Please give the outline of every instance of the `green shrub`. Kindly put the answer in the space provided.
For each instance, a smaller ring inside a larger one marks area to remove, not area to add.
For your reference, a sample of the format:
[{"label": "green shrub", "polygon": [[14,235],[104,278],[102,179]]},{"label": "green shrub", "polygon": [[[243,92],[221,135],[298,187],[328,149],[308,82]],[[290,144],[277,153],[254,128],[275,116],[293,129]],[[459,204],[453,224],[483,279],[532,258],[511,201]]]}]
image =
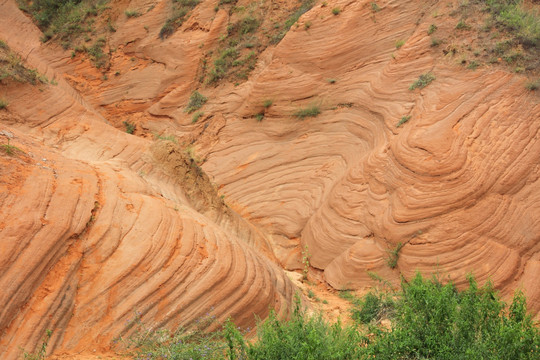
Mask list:
[{"label": "green shrub", "polygon": [[366,349],[366,355],[371,358],[384,359],[491,359],[495,360],[520,359],[537,359],[540,353],[540,338],[538,329],[533,325],[530,315],[526,314],[525,298],[521,292],[516,292],[512,303],[508,309],[489,282],[480,289],[472,276],[468,276],[469,288],[459,293],[451,282],[444,286],[437,278],[425,279],[418,273],[412,280],[402,282],[402,290],[397,297],[395,314],[392,319],[392,331],[372,328],[375,333],[375,338]]},{"label": "green shrub", "polygon": [[197,91],[193,91],[191,95],[187,106],[185,112],[190,113],[194,111],[199,109],[207,102],[208,98],[201,94]]},{"label": "green shrub", "polygon": [[263,107],[266,109],[273,105],[273,100],[269,99],[267,99],[263,101]]},{"label": "green shrub", "polygon": [[372,2],[370,3],[371,7],[371,10],[374,12],[379,12],[381,9],[377,3],[376,2]]},{"label": "green shrub", "polygon": [[160,30],[159,37],[163,40],[173,34],[175,30],[181,26],[185,20],[188,13],[200,3],[200,0],[173,0],[173,6],[172,13],[171,17],[167,19],[165,23]]},{"label": "green shrub", "polygon": [[137,17],[141,16],[141,13],[135,10],[131,10],[127,9],[126,11],[125,9],[125,14],[128,18]]},{"label": "green shrub", "polygon": [[402,47],[405,43],[405,41],[403,40],[397,40],[395,44],[396,49],[398,49]]},{"label": "green shrub", "polygon": [[[397,265],[397,264],[399,257],[399,253],[402,248],[404,245],[403,243],[399,242],[394,249],[393,249],[387,251],[388,255],[387,264],[390,268],[394,269]],[[410,116],[402,118],[403,119],[399,122],[403,121],[403,123],[407,121]],[[398,128],[400,124],[398,122]],[[402,120],[407,119],[404,121]]]},{"label": "green shrub", "polygon": [[399,127],[405,123],[410,120],[411,116],[409,115],[407,116],[403,116],[400,121],[396,124],[396,127]]},{"label": "green shrub", "polygon": [[231,66],[237,66],[241,63],[235,63],[235,61],[240,55],[238,51],[235,47],[230,47],[225,49],[221,52],[219,56],[214,62],[214,68],[210,72],[208,80],[208,83],[214,83],[226,76],[228,71]]},{"label": "green shrub", "polygon": [[420,75],[419,79],[414,82],[414,83],[410,85],[409,90],[413,90],[417,88],[421,89],[425,87],[437,78],[432,74],[431,72]]},{"label": "green shrub", "polygon": [[294,113],[294,116],[303,119],[307,117],[314,117],[318,116],[321,112],[320,108],[316,105],[312,105],[305,108],[302,108],[298,110]]},{"label": "green shrub", "polygon": [[435,24],[431,24],[428,29],[428,35],[430,35],[434,33],[437,29],[438,28]]},{"label": "green shrub", "polygon": [[361,299],[355,299],[353,302],[354,306],[351,311],[351,317],[356,321],[363,324],[381,321],[384,318],[392,317],[395,310],[395,302],[389,294],[383,294],[370,291]]},{"label": "green shrub", "polygon": [[540,79],[537,79],[539,80],[527,82],[525,86],[528,90],[533,91],[538,90],[540,87]]},{"label": "green shrub", "polygon": [[47,329],[41,345],[38,351],[33,353],[30,353],[24,352],[24,360],[43,360],[46,358],[46,354],[49,340],[52,335],[52,331],[48,329]]},{"label": "green shrub", "polygon": [[19,6],[25,11],[29,12],[44,34],[42,38],[43,43],[49,40],[56,35],[66,49],[71,47],[71,42],[79,38],[84,34],[90,33],[94,30],[93,26],[96,16],[107,8],[107,0],[37,0],[33,1],[25,0],[18,0]]},{"label": "green shrub", "polygon": [[477,61],[473,60],[474,61],[471,61],[467,67],[469,69],[474,70],[480,66],[480,65]]},{"label": "green shrub", "polygon": [[136,359],[155,360],[161,360],[165,359],[174,360],[182,360],[186,359],[199,360],[222,360],[226,348],[226,344],[222,336],[221,332],[209,332],[205,331],[211,324],[215,322],[215,316],[208,315],[196,321],[196,325],[188,330],[181,327],[175,331],[171,332],[165,329],[156,329],[142,322],[139,314],[137,314],[134,320],[129,321],[129,325],[133,328],[132,335],[127,338],[118,337],[113,342],[122,346],[131,351],[131,355]]},{"label": "green shrub", "polygon": [[432,38],[431,41],[431,45],[429,46],[434,47],[436,47],[440,45],[441,44],[441,40],[436,38]]},{"label": "green shrub", "polygon": [[270,43],[275,44],[279,43],[283,38],[289,30],[291,26],[295,24],[301,16],[312,8],[314,4],[314,0],[302,0],[302,4],[290,15],[284,23],[282,27],[278,25],[277,28],[281,28],[278,33],[271,37]]},{"label": "green shrub", "polygon": [[204,113],[200,111],[196,112],[192,117],[192,123],[196,123],[200,117],[204,115]]},{"label": "green shrub", "polygon": [[132,123],[127,121],[123,121],[123,125],[124,125],[126,129],[125,131],[129,134],[133,134],[135,132],[136,126],[136,125]]},{"label": "green shrub", "polygon": [[469,30],[471,28],[470,25],[466,24],[464,20],[465,19],[461,19],[457,24],[455,28],[461,30]]},{"label": "green shrub", "polygon": [[[425,279],[418,273],[411,281],[402,280],[400,292],[370,292],[360,300],[351,295],[353,303],[352,318],[362,326],[353,324],[344,326],[339,321],[332,325],[325,321],[320,313],[309,317],[296,294],[291,320],[279,320],[273,310],[265,321],[257,323],[257,338],[246,340],[243,333],[229,320],[225,323],[222,331],[205,332],[213,324],[215,317],[209,315],[196,322],[195,326],[188,330],[182,328],[172,333],[166,330],[143,325],[138,317],[129,325],[134,331],[129,338],[115,340],[130,349],[134,349],[133,355],[139,359],[156,360],[172,359],[287,360],[292,359],[303,360],[372,359],[383,360],[406,359],[435,359],[439,360],[472,359],[507,360],[512,359],[537,360],[540,350],[540,332],[526,311],[526,302],[523,293],[517,291],[510,306],[505,305],[489,282],[480,288],[472,276],[468,277],[469,287],[460,293],[452,283],[443,284],[438,278]],[[381,319],[390,319],[391,329],[378,325]]]},{"label": "green shrub", "polygon": [[332,14],[335,15],[339,15],[341,11],[341,9],[337,7],[336,7],[332,9]]},{"label": "green shrub", "polygon": [[291,319],[287,321],[279,321],[274,312],[271,312],[267,320],[257,325],[257,340],[252,343],[245,340],[237,329],[230,322],[224,331],[229,346],[228,359],[268,360],[281,359],[285,360],[292,359],[328,360],[335,359],[353,359],[358,358],[363,349],[364,339],[354,326],[343,326],[339,321],[332,326],[324,320],[321,314],[309,317],[301,307],[299,298],[297,297],[295,307]]},{"label": "green shrub", "polygon": [[528,10],[522,6],[522,0],[486,0],[487,7],[496,23],[497,27],[507,30],[514,35],[514,39],[526,47],[540,47],[540,17],[537,10]]},{"label": "green shrub", "polygon": [[0,109],[5,109],[9,105],[8,101],[2,98],[0,98]]}]

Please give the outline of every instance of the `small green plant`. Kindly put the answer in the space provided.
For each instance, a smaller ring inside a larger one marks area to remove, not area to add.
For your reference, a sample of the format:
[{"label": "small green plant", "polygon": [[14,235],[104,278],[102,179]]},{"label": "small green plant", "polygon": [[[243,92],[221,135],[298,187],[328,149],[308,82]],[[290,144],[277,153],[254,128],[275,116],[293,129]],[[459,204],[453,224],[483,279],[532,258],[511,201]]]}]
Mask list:
[{"label": "small green plant", "polygon": [[269,99],[267,99],[263,101],[263,106],[266,110],[267,109],[271,106],[272,106],[273,102],[273,100]]},{"label": "small green plant", "polygon": [[378,322],[384,318],[392,317],[396,305],[390,294],[371,291],[360,299],[353,302],[354,306],[351,312],[351,317],[355,320],[363,324],[367,324],[373,322]]},{"label": "small green plant", "polygon": [[298,118],[303,119],[307,117],[314,117],[318,116],[321,112],[320,107],[316,105],[312,105],[305,108],[302,108],[296,111],[293,115]]},{"label": "small green plant", "polygon": [[198,121],[200,117],[204,115],[204,113],[200,111],[199,111],[195,113],[194,113],[192,117],[192,123],[196,123]]},{"label": "small green plant", "polygon": [[322,300],[323,305],[324,304],[328,304],[328,302],[325,298],[324,300]]},{"label": "small green plant", "polygon": [[341,11],[341,9],[337,7],[336,7],[332,9],[332,14],[335,15],[339,15]]},{"label": "small green plant", "polygon": [[392,249],[387,251],[388,255],[387,264],[391,269],[394,269],[397,265],[397,264],[399,257],[399,253],[402,248],[404,245],[403,243],[399,242],[394,249]]},{"label": "small green plant", "polygon": [[264,118],[264,113],[258,113],[256,114],[255,115],[255,119],[259,122],[261,122]]},{"label": "small green plant", "polygon": [[474,70],[480,66],[480,65],[477,61],[473,60],[474,61],[471,61],[467,67],[469,69]]},{"label": "small green plant", "polygon": [[174,0],[173,2],[172,15],[167,19],[165,23],[160,30],[159,35],[160,39],[164,40],[166,38],[172,35],[178,27],[179,28],[183,23],[186,19],[189,12],[193,9],[199,4],[200,0]]},{"label": "small green plant", "polygon": [[177,140],[175,136],[171,134],[172,135],[160,135],[156,133],[154,135],[155,139],[163,140],[166,141],[170,141],[174,143],[177,143]]},{"label": "small green plant", "polygon": [[316,297],[315,293],[310,289],[308,291],[308,297],[312,299]]},{"label": "small green plant", "polygon": [[9,105],[8,101],[2,98],[0,98],[0,110],[3,109],[7,108],[8,104]]},{"label": "small green plant", "polygon": [[434,33],[438,28],[435,24],[431,24],[428,29],[428,30],[427,34],[430,35]]},{"label": "small green plant", "polygon": [[337,81],[338,80],[334,78],[330,78],[326,80],[329,84],[335,84]]},{"label": "small green plant", "polygon": [[526,89],[530,90],[531,91],[535,91],[539,89],[540,87],[540,79],[537,79],[539,80],[527,82],[525,85]]},{"label": "small green plant", "polygon": [[24,153],[21,149],[15,146],[10,144],[10,140],[8,137],[8,141],[7,144],[4,144],[0,145],[0,148],[3,149],[6,154],[10,156],[14,155],[17,151],[18,152]]},{"label": "small green plant", "polygon": [[308,246],[306,244],[302,252],[302,262],[303,266],[302,275],[302,281],[307,281],[310,267],[310,263],[309,259],[310,255],[308,250]]},{"label": "small green plant", "polygon": [[371,10],[374,12],[379,12],[381,9],[377,3],[376,2],[372,2],[370,3],[371,7]]},{"label": "small green plant", "polygon": [[409,90],[414,90],[418,88],[421,89],[425,87],[437,78],[430,72],[420,75],[420,77],[414,83],[410,85]]},{"label": "small green plant", "polygon": [[395,44],[396,49],[400,49],[405,43],[405,41],[403,40],[397,40]]},{"label": "small green plant", "polygon": [[464,19],[460,19],[460,20],[457,24],[455,28],[461,30],[468,30],[472,27],[471,26],[465,23]]},{"label": "small green plant", "polygon": [[311,21],[307,21],[304,23],[304,27],[306,31],[307,30],[312,26],[312,22]]},{"label": "small green plant", "polygon": [[343,299],[347,300],[352,301],[356,298],[352,292],[348,290],[341,290],[340,292],[339,290],[338,296]]},{"label": "small green plant", "polygon": [[133,123],[127,121],[123,121],[123,126],[124,124],[126,133],[131,134],[133,134],[134,133],[136,129],[136,125]]},{"label": "small green plant", "polygon": [[50,337],[51,338],[52,334],[52,330],[47,329],[43,340],[41,346],[37,352],[38,353],[30,353],[24,352],[24,360],[44,360],[46,357],[47,348]]},{"label": "small green plant", "polygon": [[411,116],[409,115],[405,116],[403,116],[400,121],[396,124],[396,127],[399,127],[405,123],[410,120]]},{"label": "small green plant", "polygon": [[434,47],[436,47],[440,45],[441,44],[441,40],[436,38],[432,38],[431,41],[431,45],[429,46]]},{"label": "small green plant", "polygon": [[199,109],[207,102],[208,98],[201,94],[197,91],[193,91],[191,95],[187,106],[185,111],[188,113],[192,113],[194,111]]},{"label": "small green plant", "polygon": [[126,11],[125,9],[125,14],[128,18],[137,17],[141,16],[142,14],[139,12],[135,10],[133,10],[127,9]]},{"label": "small green plant", "polygon": [[[300,6],[287,18],[282,26],[278,24],[275,25],[275,29],[281,29],[269,39],[271,44],[276,44],[280,42],[289,30],[291,26],[295,24],[301,16],[312,8],[315,2],[314,0],[303,0]],[[323,2],[323,6],[325,6]]]}]

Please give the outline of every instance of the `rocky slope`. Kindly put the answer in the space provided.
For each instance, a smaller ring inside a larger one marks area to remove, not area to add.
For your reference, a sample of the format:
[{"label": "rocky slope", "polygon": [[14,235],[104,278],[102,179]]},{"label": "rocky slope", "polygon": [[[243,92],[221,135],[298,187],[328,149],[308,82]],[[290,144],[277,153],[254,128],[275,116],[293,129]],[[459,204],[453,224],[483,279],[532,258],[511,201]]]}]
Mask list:
[{"label": "rocky slope", "polygon": [[[285,317],[295,288],[281,269],[303,269],[302,254],[308,252],[313,274],[337,289],[369,287],[370,271],[397,283],[400,273],[409,278],[415,271],[438,272],[462,285],[466,273],[473,272],[480,282],[490,278],[505,296],[523,287],[533,313],[540,312],[540,159],[540,97],[523,86],[527,79],[495,64],[468,71],[444,51],[453,43],[434,48],[427,33],[433,21],[441,34],[452,34],[458,20],[449,14],[456,5],[446,1],[379,1],[376,12],[368,1],[332,1],[315,3],[276,45],[264,42],[248,80],[226,78],[217,83],[199,82],[205,62],[211,65],[229,25],[243,15],[213,1],[202,1],[188,15],[183,25],[167,38],[159,39],[160,29],[170,14],[172,2],[140,0],[112,2],[107,14],[115,23],[116,31],[107,34],[108,66],[97,70],[86,55],[62,49],[56,41],[40,42],[41,32],[13,1],[0,0],[0,38],[31,67],[58,83],[34,85],[5,81],[0,87],[0,96],[10,103],[0,114],[0,142],[18,147],[12,155],[0,151],[0,269],[0,353],[8,360],[39,345],[46,329],[54,329],[49,353],[107,350],[113,337],[129,333],[135,311],[147,323],[169,327],[186,325],[209,313],[221,321],[231,315],[241,326],[254,325],[253,313],[265,318],[271,306]],[[274,1],[253,9],[250,1],[238,1],[235,6],[284,19],[296,1]],[[196,122],[184,109],[195,88],[209,98]],[[436,79],[423,89],[409,90],[410,84],[429,71]],[[317,106],[322,114],[300,120],[292,114],[307,106]],[[272,16],[266,16],[256,36],[272,28]],[[125,133],[123,121],[136,125],[135,136]],[[125,9],[138,10],[142,16],[126,17]]]}]

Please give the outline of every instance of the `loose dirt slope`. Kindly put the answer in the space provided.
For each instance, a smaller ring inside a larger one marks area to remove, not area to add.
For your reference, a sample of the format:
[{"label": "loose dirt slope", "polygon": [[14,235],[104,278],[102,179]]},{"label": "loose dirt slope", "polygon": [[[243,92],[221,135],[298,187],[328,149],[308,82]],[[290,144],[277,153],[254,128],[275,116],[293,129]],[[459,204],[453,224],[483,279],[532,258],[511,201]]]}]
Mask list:
[{"label": "loose dirt slope", "polygon": [[[496,65],[467,70],[431,42],[427,28],[436,21],[440,32],[453,33],[456,21],[447,1],[378,1],[379,12],[366,1],[332,1],[316,3],[276,46],[265,43],[247,80],[225,79],[214,85],[199,81],[206,62],[210,67],[230,24],[240,16],[229,7],[214,8],[219,1],[204,1],[196,6],[179,29],[163,41],[158,35],[171,10],[171,1],[120,1],[108,12],[117,30],[108,35],[109,65],[96,70],[84,54],[72,54],[52,41],[42,45],[39,30],[13,1],[0,0],[0,37],[31,66],[57,83],[35,86],[8,81],[0,86],[0,96],[10,103],[0,114],[0,141],[21,149],[10,155],[0,150],[0,289],[0,353],[8,360],[38,346],[46,329],[54,329],[49,353],[107,350],[113,337],[130,332],[130,320],[138,310],[144,322],[172,328],[190,323],[209,312],[221,321],[231,315],[241,327],[254,324],[253,313],[265,318],[271,306],[285,317],[295,288],[279,267],[301,270],[302,251],[309,253],[309,265],[322,271],[322,279],[337,289],[369,287],[369,270],[395,282],[416,272],[439,272],[460,283],[470,271],[481,281],[489,278],[506,295],[524,287],[533,313],[540,311],[540,97],[524,87],[525,78]],[[255,36],[272,29],[272,21],[282,21],[297,2],[269,2],[252,11],[268,14]],[[195,88],[209,98],[196,122],[184,109]],[[408,90],[411,83],[428,71],[437,78],[424,89]],[[302,120],[292,116],[300,107],[317,106],[323,113]],[[403,244],[394,269],[387,265],[399,243]],[[124,133],[123,120],[136,124],[135,136]],[[154,140],[153,134],[175,135],[176,141]],[[125,9],[138,9],[142,16],[128,19]],[[237,1],[236,6],[250,9],[250,1]],[[398,128],[396,124],[406,115],[411,118]],[[182,150],[189,144],[191,155]]]}]

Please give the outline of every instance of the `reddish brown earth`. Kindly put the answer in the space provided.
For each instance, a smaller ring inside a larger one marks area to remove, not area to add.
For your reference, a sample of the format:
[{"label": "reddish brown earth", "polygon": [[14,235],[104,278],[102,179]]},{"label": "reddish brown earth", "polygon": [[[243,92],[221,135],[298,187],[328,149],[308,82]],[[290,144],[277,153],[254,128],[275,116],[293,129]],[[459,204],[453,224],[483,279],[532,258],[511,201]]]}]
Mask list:
[{"label": "reddish brown earth", "polygon": [[[139,311],[144,322],[171,328],[188,324],[210,312],[221,322],[231,315],[240,326],[253,326],[254,314],[264,318],[272,307],[285,317],[297,287],[282,270],[303,270],[302,251],[307,245],[314,289],[331,303],[322,310],[339,314],[345,310],[332,289],[362,289],[373,284],[368,271],[394,282],[419,272],[438,272],[463,286],[466,273],[473,272],[481,283],[490,278],[506,298],[518,287],[525,290],[532,313],[540,312],[540,96],[524,87],[527,78],[495,64],[470,71],[457,64],[457,60],[430,46],[427,30],[437,12],[438,31],[452,33],[457,20],[449,16],[449,1],[378,1],[382,10],[373,14],[368,1],[328,1],[327,7],[318,2],[279,43],[264,49],[247,81],[225,80],[215,87],[199,83],[201,58],[218,43],[230,20],[227,10],[213,11],[218,1],[203,1],[174,35],[162,41],[157,37],[170,9],[170,1],[122,1],[112,6],[117,31],[110,36],[108,46],[115,49],[108,69],[95,69],[83,54],[73,58],[54,41],[40,43],[41,32],[12,0],[0,0],[0,38],[30,66],[59,83],[34,86],[8,81],[0,85],[0,96],[10,103],[0,113],[0,143],[19,147],[13,156],[0,151],[0,349],[2,359],[13,359],[39,346],[47,328],[54,330],[47,352],[66,358],[76,354],[109,353],[112,338],[130,333],[129,320]],[[209,98],[197,123],[184,110],[192,91],[197,89]],[[298,108],[316,103],[323,112],[317,117],[300,120],[292,115]],[[424,89],[408,91],[409,84],[430,70],[437,79]],[[396,268],[387,266],[388,253],[403,242]],[[280,18],[295,1],[271,2]],[[141,17],[127,19],[124,9],[149,9]],[[261,122],[254,120],[268,98],[273,101]],[[124,133],[124,120],[137,124],[136,136]],[[155,139],[153,134],[174,135],[179,143]],[[182,150],[188,143],[198,158],[196,162]],[[395,124],[406,114],[412,118],[398,129]],[[399,50],[394,45],[399,38],[406,42]],[[336,6],[342,10],[337,17],[330,12]]]}]

